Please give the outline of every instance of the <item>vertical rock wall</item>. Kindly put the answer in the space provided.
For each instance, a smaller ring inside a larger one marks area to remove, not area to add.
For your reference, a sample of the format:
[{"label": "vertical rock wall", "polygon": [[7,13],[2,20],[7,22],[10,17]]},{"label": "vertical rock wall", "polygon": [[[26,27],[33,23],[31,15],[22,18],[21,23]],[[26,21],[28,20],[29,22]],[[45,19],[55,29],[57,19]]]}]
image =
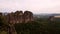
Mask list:
[{"label": "vertical rock wall", "polygon": [[9,22],[14,24],[17,23],[21,23],[25,22],[26,23],[30,21],[33,21],[33,13],[29,11],[25,11],[23,14],[23,11],[17,11],[15,12],[13,14],[13,12],[9,14],[8,14],[7,18]]}]

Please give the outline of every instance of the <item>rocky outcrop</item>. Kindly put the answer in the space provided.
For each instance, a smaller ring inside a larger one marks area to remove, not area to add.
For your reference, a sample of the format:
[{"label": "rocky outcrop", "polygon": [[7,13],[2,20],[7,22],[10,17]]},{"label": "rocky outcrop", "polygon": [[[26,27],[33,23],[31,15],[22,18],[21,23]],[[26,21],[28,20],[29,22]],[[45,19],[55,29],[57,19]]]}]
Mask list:
[{"label": "rocky outcrop", "polygon": [[24,17],[24,22],[26,23],[30,21],[33,21],[33,13],[29,11],[25,11],[23,15]]},{"label": "rocky outcrop", "polygon": [[7,19],[10,24],[21,23],[26,23],[30,21],[33,21],[33,13],[29,11],[25,11],[23,14],[23,11],[15,11],[17,12],[12,13],[14,12],[8,14],[7,17]]},{"label": "rocky outcrop", "polygon": [[[33,13],[29,11],[25,11],[23,14],[23,11],[15,11],[17,12],[13,12],[6,14],[8,15],[4,15],[5,19],[5,20],[8,24],[7,28],[8,34],[16,34],[13,32],[17,32],[15,30],[14,24],[19,23],[26,23],[32,21],[33,21]],[[0,13],[1,16],[3,14],[1,13]]]},{"label": "rocky outcrop", "polygon": [[14,13],[15,17],[14,15],[16,22],[17,23],[22,23],[23,21],[23,12],[21,11],[17,11]]},{"label": "rocky outcrop", "polygon": [[55,16],[50,16],[48,19],[49,21],[53,21],[54,17]]}]

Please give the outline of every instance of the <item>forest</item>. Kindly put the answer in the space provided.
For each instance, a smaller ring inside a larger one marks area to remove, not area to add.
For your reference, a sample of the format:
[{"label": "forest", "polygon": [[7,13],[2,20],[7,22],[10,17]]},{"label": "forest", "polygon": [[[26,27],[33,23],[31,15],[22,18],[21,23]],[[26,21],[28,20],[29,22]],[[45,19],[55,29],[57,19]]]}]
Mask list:
[{"label": "forest", "polygon": [[[17,34],[60,34],[60,21],[51,21],[45,18],[38,18],[34,21],[33,21],[26,23],[19,23],[14,25],[15,31],[14,33]],[[6,23],[5,18],[2,16],[0,16],[0,34],[9,34],[8,30],[7,32],[7,27],[9,27],[9,24],[8,26],[9,23]]]}]

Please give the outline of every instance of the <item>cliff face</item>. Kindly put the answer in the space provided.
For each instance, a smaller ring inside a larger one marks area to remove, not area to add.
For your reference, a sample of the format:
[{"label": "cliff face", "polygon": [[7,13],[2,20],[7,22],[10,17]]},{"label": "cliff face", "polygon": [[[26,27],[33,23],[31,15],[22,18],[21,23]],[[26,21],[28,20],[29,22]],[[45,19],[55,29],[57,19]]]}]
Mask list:
[{"label": "cliff face", "polygon": [[33,13],[29,11],[25,11],[23,15],[24,17],[24,21],[25,23],[31,21],[33,21]]},{"label": "cliff face", "polygon": [[16,22],[17,23],[22,23],[23,21],[23,12],[21,11],[17,11],[14,13],[15,17],[14,15]]},{"label": "cliff face", "polygon": [[17,11],[15,12],[13,14],[13,12],[7,15],[6,18],[7,16],[7,21],[10,23],[14,23],[12,24],[19,23],[26,23],[30,21],[33,21],[33,13],[29,11],[25,11],[23,14],[23,11]]}]

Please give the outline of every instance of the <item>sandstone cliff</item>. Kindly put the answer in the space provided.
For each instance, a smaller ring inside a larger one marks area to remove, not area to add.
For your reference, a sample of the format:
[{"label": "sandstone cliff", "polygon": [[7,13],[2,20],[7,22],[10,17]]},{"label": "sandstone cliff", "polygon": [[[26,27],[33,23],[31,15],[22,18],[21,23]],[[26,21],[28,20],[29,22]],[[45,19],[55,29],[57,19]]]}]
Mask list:
[{"label": "sandstone cliff", "polygon": [[23,11],[15,11],[17,12],[12,13],[14,12],[9,13],[6,17],[7,17],[7,21],[12,24],[13,22],[13,24],[18,23],[26,23],[30,21],[33,21],[33,13],[29,11],[25,11],[23,14]]}]

